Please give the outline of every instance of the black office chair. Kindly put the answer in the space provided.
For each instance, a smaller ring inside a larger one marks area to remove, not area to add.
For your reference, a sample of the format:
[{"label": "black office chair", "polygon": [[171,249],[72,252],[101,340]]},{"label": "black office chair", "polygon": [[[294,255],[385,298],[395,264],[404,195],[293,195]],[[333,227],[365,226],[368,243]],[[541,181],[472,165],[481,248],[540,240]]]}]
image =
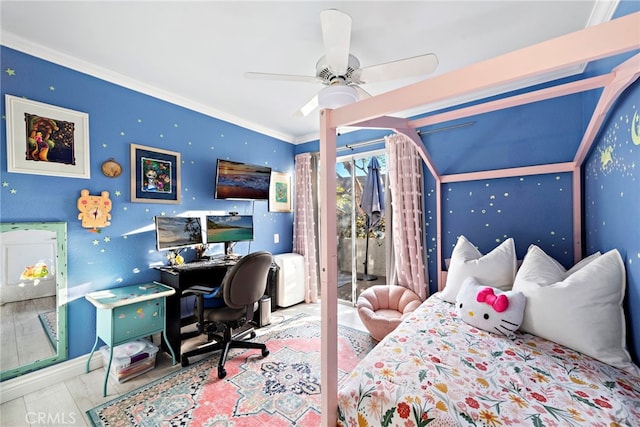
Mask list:
[{"label": "black office chair", "polygon": [[[201,347],[182,354],[181,363],[183,367],[188,366],[190,357],[220,350],[222,351],[218,366],[218,377],[222,380],[226,375],[225,364],[229,349],[234,348],[261,349],[263,358],[268,356],[269,352],[265,344],[247,341],[242,339],[248,334],[250,339],[255,337],[255,331],[251,328],[243,330],[234,336],[233,330],[241,327],[251,321],[258,306],[258,302],[265,292],[266,284],[272,261],[272,255],[265,251],[251,253],[241,258],[226,274],[221,285],[216,291],[222,293],[225,306],[221,307],[208,309],[204,308],[204,295],[213,293],[217,289],[201,286],[193,287],[182,293],[192,293],[197,295],[196,309],[198,320],[198,332],[207,334],[209,342]],[[217,334],[222,331],[222,335]]]}]

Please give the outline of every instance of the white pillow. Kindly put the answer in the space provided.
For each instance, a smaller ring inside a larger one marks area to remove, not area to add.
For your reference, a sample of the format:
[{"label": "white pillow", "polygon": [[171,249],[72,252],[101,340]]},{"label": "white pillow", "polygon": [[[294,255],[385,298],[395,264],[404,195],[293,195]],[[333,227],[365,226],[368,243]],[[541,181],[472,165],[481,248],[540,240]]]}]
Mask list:
[{"label": "white pillow", "polygon": [[615,367],[637,372],[637,368],[632,362],[626,347],[625,316],[622,306],[625,292],[625,269],[619,251],[612,250],[602,255],[598,253],[586,258],[567,271],[556,261],[535,245],[531,245],[517,274],[512,290],[524,293],[527,299],[521,330],[542,337],[578,351]]},{"label": "white pillow", "polygon": [[485,256],[472,244],[464,236],[460,236],[452,253],[450,266],[448,270],[446,285],[443,291],[439,294],[441,299],[451,303],[455,303],[457,295],[466,277],[474,277],[484,285],[489,285],[507,291],[511,289],[516,271],[516,257],[515,244],[512,238],[507,239]]}]

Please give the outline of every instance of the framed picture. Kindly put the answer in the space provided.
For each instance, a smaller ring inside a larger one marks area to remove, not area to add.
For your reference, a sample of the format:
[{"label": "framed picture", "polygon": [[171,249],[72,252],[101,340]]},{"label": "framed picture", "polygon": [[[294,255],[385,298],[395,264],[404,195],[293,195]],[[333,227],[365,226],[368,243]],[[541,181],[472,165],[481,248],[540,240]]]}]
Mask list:
[{"label": "framed picture", "polygon": [[270,183],[269,206],[269,212],[292,212],[291,193],[291,180],[289,175],[278,172],[272,172]]},{"label": "framed picture", "polygon": [[131,143],[131,202],[167,203],[180,204],[180,153]]},{"label": "framed picture", "polygon": [[6,94],[5,98],[7,145],[7,172],[90,179],[89,144],[89,114],[21,98]]}]

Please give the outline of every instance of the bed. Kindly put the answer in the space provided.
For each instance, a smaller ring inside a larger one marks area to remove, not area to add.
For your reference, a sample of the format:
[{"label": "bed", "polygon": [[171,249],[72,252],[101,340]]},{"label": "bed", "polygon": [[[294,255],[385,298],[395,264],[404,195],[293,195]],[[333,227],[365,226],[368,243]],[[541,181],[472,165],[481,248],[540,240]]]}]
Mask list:
[{"label": "bed", "polygon": [[[592,352],[592,347],[607,346],[616,347],[618,338],[605,328],[621,328],[616,318],[624,292],[624,265],[621,272],[616,251],[593,255],[569,270],[557,270],[564,278],[559,285],[542,286],[545,292],[560,287],[575,299],[575,309],[558,310],[553,304],[567,305],[560,296],[547,293],[539,300],[528,287],[532,277],[548,276],[557,266],[538,248],[532,245],[514,278],[513,289],[505,292],[525,292],[532,311],[522,315],[522,328],[532,329],[530,316],[539,316],[540,304],[547,304],[546,311],[564,311],[565,320],[547,314],[550,331],[545,331],[543,322],[537,322],[541,334],[567,333],[554,336],[557,341],[570,340],[577,335],[580,344],[589,341],[584,350],[617,366],[613,366],[569,347],[530,333],[516,331],[510,337],[481,329],[467,323],[458,309],[460,296],[455,304],[444,300],[443,292],[432,295],[369,353],[340,385],[338,396],[338,426],[488,426],[519,425],[544,426],[640,426],[640,379],[637,368],[626,355]],[[558,327],[572,322],[565,319],[579,319],[588,299],[597,299],[605,304],[606,295],[611,295],[610,313],[591,313],[604,320],[611,315],[614,323],[600,327],[585,320],[584,328]],[[493,254],[491,265],[474,263],[473,268],[481,268],[495,282],[501,273],[496,271],[496,249],[491,253],[478,258],[481,262]],[[514,268],[515,259],[505,255],[501,261],[503,273]],[[604,336],[601,344],[584,335],[592,332]],[[586,289],[585,280],[588,276],[595,283],[592,289]],[[603,265],[612,275],[603,275]],[[468,277],[458,292],[463,293]],[[580,297],[573,286],[580,286]],[[479,271],[466,271],[473,275]],[[457,269],[452,260],[452,270]],[[456,286],[456,281],[446,284]],[[624,342],[618,348],[624,350]]]}]

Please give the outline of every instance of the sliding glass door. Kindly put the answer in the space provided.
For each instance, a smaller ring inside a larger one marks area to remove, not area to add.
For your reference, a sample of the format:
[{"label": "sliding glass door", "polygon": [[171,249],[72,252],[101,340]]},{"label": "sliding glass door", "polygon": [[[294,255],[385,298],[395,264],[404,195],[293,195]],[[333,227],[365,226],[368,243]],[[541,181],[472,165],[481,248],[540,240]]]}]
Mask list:
[{"label": "sliding glass door", "polygon": [[[337,184],[338,265],[338,299],[355,305],[360,292],[371,286],[386,283],[384,192],[386,185],[386,161],[384,150],[351,156],[339,157],[336,164]],[[367,187],[367,175],[372,173],[369,167],[372,157],[376,158],[379,167],[375,168],[381,187],[382,194]],[[369,202],[373,196],[373,211]],[[363,206],[363,195],[365,202]]]}]

